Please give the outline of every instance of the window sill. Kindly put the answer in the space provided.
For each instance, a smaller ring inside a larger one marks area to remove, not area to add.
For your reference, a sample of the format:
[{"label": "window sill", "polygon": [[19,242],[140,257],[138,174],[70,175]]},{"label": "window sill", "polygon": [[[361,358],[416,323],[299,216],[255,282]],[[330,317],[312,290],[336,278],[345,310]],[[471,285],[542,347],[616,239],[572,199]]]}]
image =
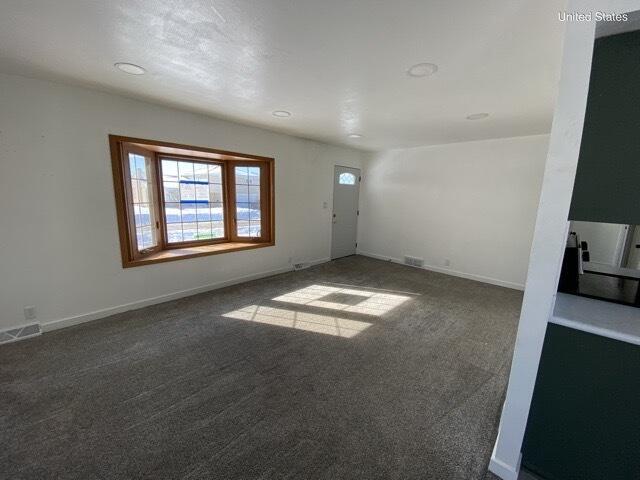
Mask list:
[{"label": "window sill", "polygon": [[239,242],[230,242],[228,243],[220,243],[211,245],[187,247],[183,248],[165,250],[143,258],[138,260],[128,261],[123,262],[123,267],[127,268],[173,261],[190,258],[213,255],[273,246],[274,242],[249,243]]}]

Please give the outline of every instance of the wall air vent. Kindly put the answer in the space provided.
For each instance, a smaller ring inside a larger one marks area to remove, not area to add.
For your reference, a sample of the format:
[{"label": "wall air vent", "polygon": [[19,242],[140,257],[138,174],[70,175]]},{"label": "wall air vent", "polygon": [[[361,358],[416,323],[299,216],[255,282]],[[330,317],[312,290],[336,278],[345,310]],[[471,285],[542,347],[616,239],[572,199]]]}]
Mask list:
[{"label": "wall air vent", "polygon": [[408,256],[404,255],[404,263],[407,265],[415,267],[423,267],[424,265],[424,259],[416,257]]},{"label": "wall air vent", "polygon": [[36,323],[25,326],[11,329],[10,330],[0,331],[0,344],[7,343],[32,337],[41,334],[41,329],[39,324]]}]

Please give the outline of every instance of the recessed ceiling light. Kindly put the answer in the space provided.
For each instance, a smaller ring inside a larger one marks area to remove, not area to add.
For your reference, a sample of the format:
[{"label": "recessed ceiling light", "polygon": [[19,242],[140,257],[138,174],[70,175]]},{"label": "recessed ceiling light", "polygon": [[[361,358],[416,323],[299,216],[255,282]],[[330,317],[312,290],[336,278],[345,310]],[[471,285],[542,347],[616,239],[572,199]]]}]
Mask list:
[{"label": "recessed ceiling light", "polygon": [[475,113],[467,116],[466,119],[471,120],[478,120],[487,118],[490,115],[487,113]]},{"label": "recessed ceiling light", "polygon": [[135,75],[141,75],[145,74],[146,70],[144,68],[134,64],[122,62],[114,63],[114,66],[123,72],[128,74]]},{"label": "recessed ceiling light", "polygon": [[358,139],[363,138],[363,135],[361,134],[356,133],[352,133],[348,135],[348,138],[354,139]]},{"label": "recessed ceiling light", "polygon": [[431,63],[419,63],[410,67],[406,72],[408,76],[415,77],[424,77],[432,75],[438,71],[438,65]]},{"label": "recessed ceiling light", "polygon": [[281,118],[286,118],[291,116],[291,112],[283,110],[276,110],[272,112],[272,114],[273,116]]}]

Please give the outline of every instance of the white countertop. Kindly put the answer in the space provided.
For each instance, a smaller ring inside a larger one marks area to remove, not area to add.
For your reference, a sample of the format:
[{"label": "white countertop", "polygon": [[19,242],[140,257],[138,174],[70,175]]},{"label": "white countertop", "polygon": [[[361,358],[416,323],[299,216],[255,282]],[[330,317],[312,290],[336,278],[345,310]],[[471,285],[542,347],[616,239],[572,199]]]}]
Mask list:
[{"label": "white countertop", "polygon": [[562,293],[557,293],[555,307],[550,322],[555,324],[634,344],[640,346],[640,308],[634,307]]}]

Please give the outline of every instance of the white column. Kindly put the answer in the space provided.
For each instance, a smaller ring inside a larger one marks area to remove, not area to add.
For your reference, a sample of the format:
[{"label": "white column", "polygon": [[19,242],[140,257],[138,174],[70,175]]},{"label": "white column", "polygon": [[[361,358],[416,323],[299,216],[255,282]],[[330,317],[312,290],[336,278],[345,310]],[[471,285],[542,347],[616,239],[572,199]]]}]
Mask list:
[{"label": "white column", "polygon": [[[520,469],[521,448],[547,324],[553,308],[568,226],[568,215],[579,152],[587,97],[595,28],[595,22],[566,22],[559,93],[554,118],[535,229],[523,302],[506,398],[503,409],[498,436],[489,467],[492,472],[506,480],[516,480]],[[567,12],[592,10],[592,6],[585,6],[586,2],[574,1],[567,8]],[[559,22],[558,12],[548,12],[555,15]]]}]

